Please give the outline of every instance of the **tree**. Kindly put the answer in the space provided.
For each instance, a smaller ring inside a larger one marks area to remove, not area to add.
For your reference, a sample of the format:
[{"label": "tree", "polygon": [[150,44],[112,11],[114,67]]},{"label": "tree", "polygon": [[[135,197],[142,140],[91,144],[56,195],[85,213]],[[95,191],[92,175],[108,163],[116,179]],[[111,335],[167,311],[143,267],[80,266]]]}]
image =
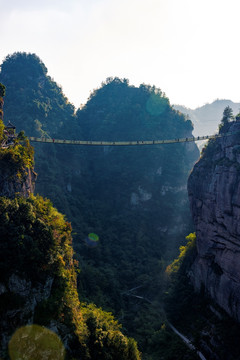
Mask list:
[{"label": "tree", "polygon": [[[5,127],[3,122],[0,118],[0,142],[1,144],[4,139],[4,127]],[[1,116],[1,112],[0,114]]]},{"label": "tree", "polygon": [[240,113],[238,113],[235,117],[236,121],[240,121]]},{"label": "tree", "polygon": [[[0,84],[0,119],[2,122],[3,118],[3,106],[4,102],[3,98],[5,94],[5,87],[1,82]],[[3,124],[1,124],[1,133],[0,137],[1,135],[1,141],[2,139],[3,130],[2,128]]]},{"label": "tree", "polygon": [[224,110],[223,112],[223,116],[221,122],[224,125],[232,120],[234,116],[233,117],[233,112],[232,107],[231,109],[228,105]]},{"label": "tree", "polygon": [[0,84],[0,97],[4,97],[5,95],[5,87],[1,82]]}]

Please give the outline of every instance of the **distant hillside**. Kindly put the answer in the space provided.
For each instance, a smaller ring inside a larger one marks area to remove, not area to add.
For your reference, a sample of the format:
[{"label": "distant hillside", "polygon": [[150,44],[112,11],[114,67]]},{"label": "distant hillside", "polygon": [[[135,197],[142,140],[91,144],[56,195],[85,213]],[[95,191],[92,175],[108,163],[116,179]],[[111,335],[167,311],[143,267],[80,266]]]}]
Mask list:
[{"label": "distant hillside", "polygon": [[218,130],[218,126],[221,120],[223,112],[225,107],[229,106],[233,109],[233,114],[236,115],[239,111],[240,107],[240,103],[235,103],[230,100],[224,100],[216,100],[211,103],[195,109],[191,109],[184,106],[178,105],[174,105],[174,109],[178,110],[184,114],[188,115],[192,121],[194,125],[194,129],[193,133],[195,136],[213,134]]}]

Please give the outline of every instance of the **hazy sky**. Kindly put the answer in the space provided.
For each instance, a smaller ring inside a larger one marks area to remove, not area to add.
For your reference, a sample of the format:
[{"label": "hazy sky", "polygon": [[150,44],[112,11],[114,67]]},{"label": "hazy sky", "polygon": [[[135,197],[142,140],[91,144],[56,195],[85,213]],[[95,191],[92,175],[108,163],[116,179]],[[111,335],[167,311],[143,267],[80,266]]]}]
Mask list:
[{"label": "hazy sky", "polygon": [[78,106],[86,101],[91,91],[99,86],[109,76],[127,77],[131,84],[138,85],[144,83],[157,86],[169,97],[171,103],[180,104],[193,108],[221,97],[240,102],[240,26],[239,22],[240,0],[106,0],[0,0],[1,17],[0,26],[0,63],[9,54],[18,51],[32,52],[37,54],[45,64],[51,77],[62,86],[64,92],[71,102]]}]

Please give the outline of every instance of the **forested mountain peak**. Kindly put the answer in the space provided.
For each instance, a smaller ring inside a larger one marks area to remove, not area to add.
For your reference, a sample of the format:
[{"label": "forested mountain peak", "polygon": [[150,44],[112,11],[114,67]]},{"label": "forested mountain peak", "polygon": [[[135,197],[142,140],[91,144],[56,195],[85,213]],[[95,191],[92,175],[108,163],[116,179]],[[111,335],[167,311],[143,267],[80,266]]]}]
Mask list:
[{"label": "forested mountain peak", "polygon": [[[27,135],[32,136],[55,136],[61,132],[67,132],[69,127],[65,124],[72,120],[74,124],[74,114],[75,108],[68,100],[63,93],[61,88],[47,74],[47,69],[39,57],[34,54],[22,53],[18,52],[7,56],[1,65],[0,80],[7,88],[7,93],[5,103],[5,119],[15,124],[18,131],[24,129]],[[18,112],[14,111],[18,106]]]},{"label": "forested mountain peak", "polygon": [[139,140],[162,139],[167,136],[175,137],[174,136],[180,137],[187,132],[191,133],[192,129],[192,123],[170,106],[169,100],[161,90],[153,86],[142,84],[138,87],[128,85],[130,80],[115,78],[107,78],[100,88],[93,91],[88,101],[82,109],[77,111],[77,116],[84,135],[87,137],[92,136],[96,139],[103,139],[104,134],[108,140],[113,135],[112,140]]},{"label": "forested mountain peak", "polygon": [[[7,56],[1,66],[1,71],[4,73],[14,73],[19,74],[18,78],[19,82],[24,80],[23,79],[27,79],[32,77],[36,78],[46,76],[47,74],[47,69],[46,67],[41,60],[36,54],[32,54],[23,52],[22,53],[18,52],[13,53],[15,54],[9,55]],[[23,76],[19,77],[21,75]]]}]

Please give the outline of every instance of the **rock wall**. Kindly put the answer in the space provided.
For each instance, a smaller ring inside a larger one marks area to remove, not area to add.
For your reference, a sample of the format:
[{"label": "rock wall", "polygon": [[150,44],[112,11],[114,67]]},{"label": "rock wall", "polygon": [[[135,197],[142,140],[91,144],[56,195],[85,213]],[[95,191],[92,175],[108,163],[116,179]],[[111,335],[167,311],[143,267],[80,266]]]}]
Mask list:
[{"label": "rock wall", "polygon": [[25,172],[17,175],[15,167],[0,161],[0,196],[8,197],[12,199],[18,194],[22,196],[27,197],[34,192],[36,178],[37,176],[35,172],[31,170],[26,168]]},{"label": "rock wall", "polygon": [[[19,324],[32,324],[36,307],[40,302],[49,298],[53,281],[53,278],[49,277],[46,280],[44,284],[39,283],[33,286],[31,282],[14,274],[12,274],[9,279],[7,284],[0,283],[0,291],[1,299],[5,299],[6,304],[2,301],[1,306],[6,307],[6,311],[1,314],[1,324],[0,345],[1,343],[0,355],[3,356],[4,352],[7,347],[12,334]],[[12,298],[15,299],[15,304],[13,303]],[[17,298],[19,302],[16,302]]]},{"label": "rock wall", "polygon": [[190,277],[196,290],[203,288],[210,297],[231,316],[240,322],[240,122],[233,122],[229,128],[229,132],[233,132],[233,135],[220,138],[210,142],[207,148],[198,162],[196,163],[188,181],[188,190],[192,214],[196,230],[197,240],[197,257],[190,271]]}]

